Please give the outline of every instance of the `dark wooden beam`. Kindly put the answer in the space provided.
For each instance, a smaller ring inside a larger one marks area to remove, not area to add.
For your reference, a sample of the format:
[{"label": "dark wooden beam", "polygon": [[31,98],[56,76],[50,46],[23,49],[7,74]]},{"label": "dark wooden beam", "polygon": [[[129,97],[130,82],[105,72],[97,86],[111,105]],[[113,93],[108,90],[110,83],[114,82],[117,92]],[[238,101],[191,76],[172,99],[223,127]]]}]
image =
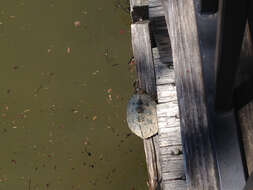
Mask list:
[{"label": "dark wooden beam", "polygon": [[241,154],[241,145],[238,132],[238,125],[235,113],[233,110],[228,112],[218,113],[214,110],[214,106],[215,92],[216,89],[215,84],[215,68],[214,64],[215,60],[216,43],[217,23],[219,13],[207,17],[206,15],[196,14],[198,31],[200,44],[200,52],[201,52],[204,81],[206,96],[206,100],[208,108],[209,124],[209,128],[211,129],[213,142],[215,149],[216,161],[218,166],[219,180],[219,189],[228,189],[233,190],[242,189],[245,182],[245,169],[243,160],[243,156]]},{"label": "dark wooden beam", "polygon": [[131,13],[132,21],[133,23],[144,20],[148,20],[149,16],[149,7],[147,6],[135,6],[137,7],[133,7],[133,11]]},{"label": "dark wooden beam", "polygon": [[147,0],[130,0],[130,11],[133,24],[134,23],[139,21],[146,20],[149,18],[149,1]]},{"label": "dark wooden beam", "polygon": [[[248,174],[248,175],[252,173],[253,171],[253,124],[252,126],[253,120],[253,101],[252,99],[249,103],[242,107],[238,106],[238,102],[243,101],[237,98],[242,98],[241,96],[237,97],[236,95],[235,97],[235,102],[237,106],[237,108],[241,108],[236,110],[237,112],[237,116],[240,123],[241,134],[241,138],[243,143],[244,152],[247,166]],[[253,73],[252,71],[252,67],[253,65],[249,59],[249,58],[252,59],[253,55],[253,46],[250,33],[249,26],[248,24],[247,24],[244,36],[244,39],[241,54],[241,60],[242,60],[246,59],[240,63],[239,71],[237,77],[237,86],[235,87],[238,87],[246,81],[251,79]],[[252,85],[248,85],[249,89],[244,91],[253,91],[252,90]]]},{"label": "dark wooden beam", "polygon": [[220,7],[221,11],[219,15],[218,32],[217,43],[216,72],[216,93],[215,104],[216,110],[221,111],[230,111],[233,107],[233,98],[236,75],[238,67],[239,59],[243,37],[245,29],[247,16],[247,0],[240,0],[242,1],[234,0],[221,0]]},{"label": "dark wooden beam", "polygon": [[253,77],[243,83],[238,87],[236,88],[234,93],[235,97],[235,107],[238,111],[239,110],[248,104],[253,100]]},{"label": "dark wooden beam", "polygon": [[250,1],[249,4],[248,19],[249,26],[250,30],[251,42],[253,39],[253,1]]},{"label": "dark wooden beam", "polygon": [[216,43],[217,21],[217,14],[207,16],[198,13],[198,0],[161,0],[166,11],[166,16],[173,54],[173,61],[175,66],[176,82],[179,104],[183,144],[183,150],[185,157],[186,167],[186,177],[189,190],[202,189],[213,190],[224,189],[235,190],[242,189],[245,183],[244,168],[241,155],[240,143],[238,137],[238,133],[236,118],[233,111],[217,114],[214,109],[215,87],[215,71],[214,66]]},{"label": "dark wooden beam", "polygon": [[[209,127],[212,132],[212,138],[214,146],[215,152],[215,156],[218,167],[219,179],[219,188],[223,190],[224,189],[234,190],[241,189],[245,182],[245,173],[243,161],[243,158],[241,154],[241,149],[237,123],[236,116],[233,110],[229,112],[223,113],[216,113],[214,109],[215,87],[215,69],[214,65],[216,45],[217,21],[217,14],[207,16],[199,14],[196,14],[197,21],[198,35],[199,40],[200,44],[200,55],[202,59],[202,63],[204,82],[204,86],[206,94],[206,101],[208,109],[208,113]],[[197,10],[197,0],[196,2],[196,8]]]},{"label": "dark wooden beam", "polygon": [[[180,114],[180,121],[182,136],[184,159],[185,157],[185,165],[187,184],[189,190],[198,190],[202,189],[209,190],[219,190],[219,181],[215,155],[215,151],[213,147],[211,129],[208,120],[208,110],[206,101],[204,80],[202,58],[201,54],[206,55],[205,60],[213,60],[215,44],[215,17],[201,18],[203,22],[200,22],[204,25],[200,44],[200,37],[197,25],[196,9],[194,0],[161,0],[165,11],[167,25],[171,42],[173,58],[173,63],[175,67],[175,71],[177,92]],[[201,50],[208,50],[205,53]],[[212,43],[206,43],[206,41],[210,42]]]},{"label": "dark wooden beam", "polygon": [[199,8],[201,13],[204,14],[212,14],[217,12],[218,10],[218,0],[199,0]]}]

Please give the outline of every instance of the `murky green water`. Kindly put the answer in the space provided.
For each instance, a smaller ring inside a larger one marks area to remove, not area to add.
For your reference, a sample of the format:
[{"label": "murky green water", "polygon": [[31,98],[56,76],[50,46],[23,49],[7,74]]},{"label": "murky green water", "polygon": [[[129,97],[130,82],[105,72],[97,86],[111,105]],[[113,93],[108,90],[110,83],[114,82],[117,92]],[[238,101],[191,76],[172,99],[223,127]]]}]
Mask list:
[{"label": "murky green water", "polygon": [[111,0],[0,0],[0,50],[1,54],[0,87],[0,190],[134,190],[141,190],[146,189],[146,169],[142,141],[129,133],[125,119],[125,109],[127,101],[132,91],[132,81],[135,77],[127,63],[131,55],[130,43],[129,16],[117,6],[117,1]]}]

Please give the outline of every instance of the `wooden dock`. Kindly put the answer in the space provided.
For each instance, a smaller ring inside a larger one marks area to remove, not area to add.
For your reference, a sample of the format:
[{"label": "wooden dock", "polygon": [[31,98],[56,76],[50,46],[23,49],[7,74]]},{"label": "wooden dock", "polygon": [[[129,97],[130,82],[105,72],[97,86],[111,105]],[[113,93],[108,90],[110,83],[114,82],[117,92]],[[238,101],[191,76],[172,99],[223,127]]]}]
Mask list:
[{"label": "wooden dock", "polygon": [[[151,185],[150,189],[160,189],[158,188],[169,190],[169,189],[186,190],[186,184],[184,170],[184,161],[183,157],[178,108],[174,71],[169,37],[164,14],[162,6],[159,0],[152,0],[133,5],[133,0],[130,8],[133,12],[133,6],[137,6],[138,10],[136,18],[136,23],[133,18],[132,31],[132,39],[134,55],[137,68],[138,77],[142,88],[146,90],[151,95],[157,97],[157,114],[159,131],[157,136],[147,140],[144,140],[144,144],[150,181],[149,184]],[[148,63],[149,70],[154,70],[154,72],[145,72]],[[145,54],[146,59],[149,57],[153,60],[143,60]],[[140,43],[145,41],[150,43],[150,45]],[[157,163],[155,165],[152,158],[155,158]],[[144,27],[146,29],[146,33],[142,32]],[[153,156],[149,155],[151,151],[155,155]],[[149,149],[153,144],[154,150]],[[157,179],[158,183],[153,182]],[[142,18],[138,18],[139,14]],[[158,162],[160,166],[156,166]],[[157,171],[153,171],[155,167]],[[143,52],[145,48],[147,51]],[[142,48],[142,54],[140,52]]]},{"label": "wooden dock", "polygon": [[[221,33],[216,26],[220,24],[219,20],[223,15],[217,13],[217,1],[203,1],[200,7],[198,0],[130,0],[132,23],[131,27],[133,52],[135,59],[140,87],[157,100],[158,134],[144,141],[144,146],[149,177],[149,190],[241,190],[253,168],[252,160],[253,150],[252,136],[253,132],[253,111],[252,107],[253,92],[251,85],[253,81],[252,74],[248,76],[248,69],[240,69],[236,76],[225,70],[221,70],[219,75],[221,79],[217,80],[215,65],[220,55],[214,52],[221,47],[222,39],[217,41],[216,33]],[[241,58],[247,58],[253,56],[252,36],[248,27],[242,47]],[[226,92],[222,87],[227,76],[236,81],[235,87],[230,82],[227,87],[231,93]],[[228,110],[217,111],[215,107],[217,103],[222,107],[230,106]],[[252,95],[245,96],[248,92]],[[221,4],[227,0],[221,0]],[[253,28],[253,21],[250,27]],[[230,57],[225,57],[230,61]],[[225,67],[228,62],[224,62]],[[232,103],[236,105],[234,109]],[[231,92],[235,91],[235,95]]]},{"label": "wooden dock", "polygon": [[173,189],[182,190],[186,190],[186,184],[184,170],[184,161],[182,147],[180,125],[180,119],[179,114],[174,70],[171,47],[163,9],[161,2],[158,0],[149,0],[149,16],[151,23],[151,30],[155,41],[156,47],[152,49],[155,69],[157,92],[157,98],[158,102],[157,109],[157,114],[159,131],[158,133],[160,158],[162,181],[162,189],[167,190]]}]

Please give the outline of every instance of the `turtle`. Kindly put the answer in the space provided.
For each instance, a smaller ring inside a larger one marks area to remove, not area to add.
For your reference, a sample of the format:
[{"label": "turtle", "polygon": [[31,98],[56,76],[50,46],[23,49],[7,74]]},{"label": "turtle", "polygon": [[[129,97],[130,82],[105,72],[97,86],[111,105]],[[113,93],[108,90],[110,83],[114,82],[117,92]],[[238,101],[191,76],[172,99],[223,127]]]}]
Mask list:
[{"label": "turtle", "polygon": [[128,126],[133,133],[139,137],[143,138],[141,139],[146,139],[153,136],[158,133],[157,117],[156,108],[157,105],[154,99],[141,89],[137,88],[135,92],[131,97],[128,102],[127,107],[127,120]]}]

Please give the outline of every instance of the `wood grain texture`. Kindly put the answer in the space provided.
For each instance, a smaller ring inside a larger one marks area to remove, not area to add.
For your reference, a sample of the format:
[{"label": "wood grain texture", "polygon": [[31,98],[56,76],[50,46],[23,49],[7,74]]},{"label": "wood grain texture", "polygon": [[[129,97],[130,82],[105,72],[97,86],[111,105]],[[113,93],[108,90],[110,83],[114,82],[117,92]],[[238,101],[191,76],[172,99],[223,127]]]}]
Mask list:
[{"label": "wood grain texture", "polygon": [[[140,84],[140,88],[146,91],[150,96],[156,97],[156,80],[154,70],[153,57],[151,47],[150,33],[149,29],[150,21],[141,21],[131,25],[132,44],[133,50],[136,66],[138,79]],[[158,137],[157,135],[150,138],[144,140],[144,147],[146,158],[148,172],[149,178],[149,190],[155,190],[159,187],[161,179],[161,171],[159,159],[159,154]]]},{"label": "wood grain texture", "polygon": [[[252,126],[253,120],[253,101],[250,102],[250,103],[246,105],[241,109],[237,111],[238,118],[240,123],[242,138],[244,149],[247,166],[248,172],[249,175],[253,172],[253,159],[252,161],[253,155],[253,124]],[[252,41],[250,33],[249,27],[247,24],[242,48],[241,55],[243,57],[253,56],[253,48]],[[237,83],[239,84],[249,79],[250,76],[249,76],[245,73],[239,71],[238,75],[237,76]]]},{"label": "wood grain texture", "polygon": [[188,188],[190,190],[218,190],[218,185],[217,166],[216,166],[214,150],[211,141],[211,132],[208,124],[207,107],[205,100],[205,94],[202,61],[200,53],[200,45],[198,35],[195,11],[193,0],[161,0],[166,13],[167,24],[171,41],[173,57],[173,61],[175,69],[177,93],[180,113],[183,147],[186,165],[186,176]]},{"label": "wood grain texture", "polygon": [[185,190],[185,181],[183,180],[175,180],[168,183],[165,183],[164,185],[164,189],[169,189],[173,190],[171,189],[178,190]]},{"label": "wood grain texture", "polygon": [[159,160],[160,159],[158,141],[158,135],[155,136],[148,139],[144,139],[144,147],[146,158],[147,167],[149,180],[148,184],[149,186],[149,190],[159,190],[160,186],[161,178],[161,168]]},{"label": "wood grain texture", "polygon": [[[241,52],[241,59],[248,58],[253,56],[253,46],[250,31],[249,26],[247,23],[245,30],[245,32],[242,45]],[[251,77],[251,73],[249,72],[247,67],[245,68],[241,66],[241,63],[240,66],[239,66],[236,78],[235,86],[237,87],[244,82],[250,79]],[[250,70],[252,70],[251,68]],[[252,64],[253,66],[253,63]]]},{"label": "wood grain texture", "polygon": [[182,146],[180,126],[179,119],[179,112],[178,107],[176,90],[175,83],[175,74],[173,65],[172,60],[172,54],[168,32],[163,10],[161,2],[158,0],[150,0],[149,11],[150,18],[151,24],[151,28],[154,38],[157,47],[152,49],[154,61],[155,69],[156,80],[157,90],[157,99],[158,103],[157,108],[158,125],[159,129],[158,135],[159,139],[160,159],[161,168],[162,174],[162,190],[173,190],[182,189],[186,190],[186,185],[184,167],[184,160],[182,152]]},{"label": "wood grain texture", "polygon": [[252,126],[253,120],[253,102],[251,102],[238,111],[238,116],[241,128],[242,138],[244,149],[246,161],[247,162],[248,174],[252,173],[253,171],[253,159],[252,161],[253,155],[253,124]]},{"label": "wood grain texture", "polygon": [[247,23],[245,31],[244,38],[242,46],[241,55],[242,57],[253,56],[253,46],[250,31],[249,26]]},{"label": "wood grain texture", "polygon": [[138,78],[140,82],[140,87],[146,91],[146,92],[152,96],[156,96],[156,82],[154,70],[153,57],[151,48],[151,44],[149,26],[150,22],[148,21],[141,21],[131,25],[132,45],[138,76]]}]

